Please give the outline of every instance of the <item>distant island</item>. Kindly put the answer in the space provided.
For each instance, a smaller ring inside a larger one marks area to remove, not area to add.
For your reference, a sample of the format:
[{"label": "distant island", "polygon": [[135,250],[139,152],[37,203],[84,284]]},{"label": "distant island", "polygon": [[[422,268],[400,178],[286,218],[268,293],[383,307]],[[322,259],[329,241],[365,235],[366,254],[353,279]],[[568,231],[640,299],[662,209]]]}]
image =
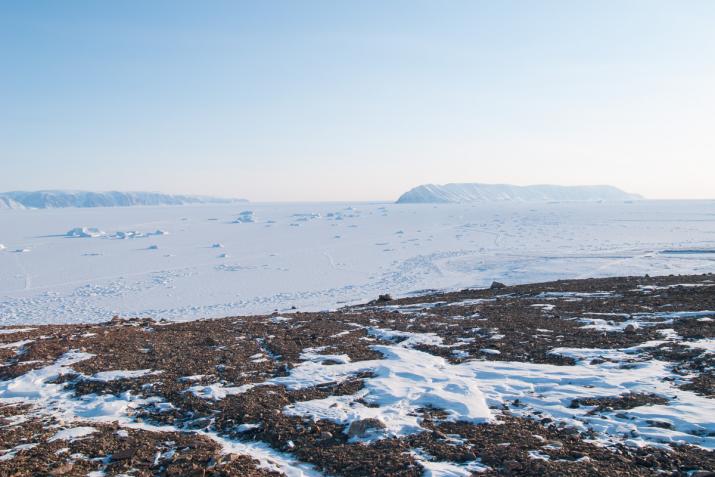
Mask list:
[{"label": "distant island", "polygon": [[103,192],[48,190],[40,191],[16,191],[0,193],[0,209],[38,209],[76,207],[82,208],[174,205],[201,204],[219,204],[242,203],[249,202],[245,199],[218,198],[205,196],[173,195],[151,192],[127,192],[111,191]]},{"label": "distant island", "polygon": [[413,188],[399,197],[396,203],[456,203],[509,201],[532,202],[565,201],[618,201],[643,199],[641,195],[628,193],[615,187],[606,185],[588,186],[533,185],[527,186],[520,186],[505,184],[460,183],[451,183],[443,185],[427,184]]}]

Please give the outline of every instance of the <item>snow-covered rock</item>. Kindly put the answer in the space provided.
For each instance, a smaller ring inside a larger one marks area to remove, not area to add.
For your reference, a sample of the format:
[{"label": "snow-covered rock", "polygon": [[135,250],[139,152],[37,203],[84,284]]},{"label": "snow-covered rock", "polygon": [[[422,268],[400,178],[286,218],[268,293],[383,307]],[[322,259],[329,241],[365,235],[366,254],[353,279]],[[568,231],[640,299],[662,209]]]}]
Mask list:
[{"label": "snow-covered rock", "polygon": [[151,192],[123,192],[115,191],[101,192],[49,190],[45,191],[16,191],[0,193],[0,209],[7,208],[13,209],[32,208],[42,209],[47,208],[79,207],[81,208],[102,207],[174,205],[214,203],[225,203],[248,202],[244,199],[231,199],[203,196],[173,195]]},{"label": "snow-covered rock", "polygon": [[625,192],[615,187],[606,185],[588,186],[569,186],[547,185],[518,186],[505,184],[456,183],[442,185],[428,184],[415,187],[398,198],[397,203],[453,203],[476,202],[509,201],[536,202],[561,201],[617,201],[641,199],[639,195]]}]

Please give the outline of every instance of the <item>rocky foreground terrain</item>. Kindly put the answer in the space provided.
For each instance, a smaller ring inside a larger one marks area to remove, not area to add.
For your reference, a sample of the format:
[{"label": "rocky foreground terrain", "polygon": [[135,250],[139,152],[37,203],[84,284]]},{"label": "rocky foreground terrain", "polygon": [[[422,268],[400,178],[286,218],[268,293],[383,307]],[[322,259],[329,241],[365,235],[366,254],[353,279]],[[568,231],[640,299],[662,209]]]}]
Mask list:
[{"label": "rocky foreground terrain", "polygon": [[346,476],[497,475],[715,475],[715,275],[636,277],[565,281],[438,294],[395,300],[386,295],[369,304],[323,313],[292,313],[173,323],[144,318],[116,319],[100,324],[0,328],[0,475],[134,475]]}]

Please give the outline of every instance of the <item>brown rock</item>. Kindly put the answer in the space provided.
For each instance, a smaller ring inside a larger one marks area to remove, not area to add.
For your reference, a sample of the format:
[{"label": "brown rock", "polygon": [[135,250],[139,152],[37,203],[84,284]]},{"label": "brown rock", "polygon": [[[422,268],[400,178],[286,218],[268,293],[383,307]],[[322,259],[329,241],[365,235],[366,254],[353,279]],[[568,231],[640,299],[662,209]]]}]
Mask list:
[{"label": "brown rock", "polygon": [[131,460],[136,453],[136,449],[130,448],[129,449],[125,449],[114,452],[111,457],[111,460],[114,461]]},{"label": "brown rock", "polygon": [[371,429],[384,429],[385,425],[379,419],[372,418],[365,419],[354,421],[350,424],[348,431],[348,435],[351,437],[365,437]]},{"label": "brown rock", "polygon": [[60,465],[51,471],[50,470],[49,475],[54,476],[61,476],[65,475],[70,472],[71,472],[74,466],[72,463],[67,462]]}]

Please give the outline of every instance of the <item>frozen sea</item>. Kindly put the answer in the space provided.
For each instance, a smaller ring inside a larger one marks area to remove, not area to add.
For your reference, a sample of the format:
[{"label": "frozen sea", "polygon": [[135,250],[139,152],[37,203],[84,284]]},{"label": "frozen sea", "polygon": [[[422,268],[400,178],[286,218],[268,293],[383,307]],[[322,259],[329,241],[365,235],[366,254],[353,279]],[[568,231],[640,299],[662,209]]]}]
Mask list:
[{"label": "frozen sea", "polygon": [[[145,316],[178,320],[290,310],[316,311],[367,301],[382,293],[403,296],[427,291],[487,286],[494,280],[512,284],[558,279],[635,274],[677,274],[715,272],[715,201],[635,201],[623,203],[537,203],[425,204],[361,203],[253,204],[79,209],[0,210],[0,321],[0,325],[105,321],[114,316]],[[98,229],[91,237],[67,237],[67,231],[81,227]]]}]

